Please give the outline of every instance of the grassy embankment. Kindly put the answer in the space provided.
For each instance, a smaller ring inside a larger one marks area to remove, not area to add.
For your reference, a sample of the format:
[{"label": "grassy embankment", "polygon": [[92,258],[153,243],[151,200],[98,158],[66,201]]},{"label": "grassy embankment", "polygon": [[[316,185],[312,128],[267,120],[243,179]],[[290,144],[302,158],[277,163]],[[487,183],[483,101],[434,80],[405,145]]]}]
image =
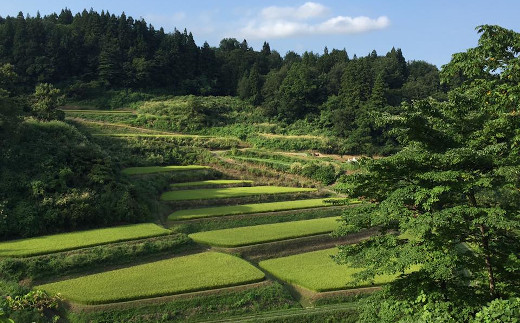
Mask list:
[{"label": "grassy embankment", "polygon": [[241,197],[259,195],[292,193],[316,191],[316,189],[310,188],[280,187],[281,186],[256,186],[252,187],[243,187],[221,188],[208,189],[188,190],[181,190],[166,192],[161,195],[161,200],[168,201],[194,200],[201,199],[215,199],[226,198]]},{"label": "grassy embankment", "polygon": [[[330,198],[323,199],[310,199],[290,201],[263,203],[244,204],[240,205],[224,206],[190,209],[176,211],[169,215],[168,220],[181,220],[201,218],[234,215],[257,213],[275,212],[280,211],[293,210],[323,207],[334,206],[334,204],[325,202],[327,201],[342,200]],[[359,201],[351,200],[351,204],[357,203]]]}]

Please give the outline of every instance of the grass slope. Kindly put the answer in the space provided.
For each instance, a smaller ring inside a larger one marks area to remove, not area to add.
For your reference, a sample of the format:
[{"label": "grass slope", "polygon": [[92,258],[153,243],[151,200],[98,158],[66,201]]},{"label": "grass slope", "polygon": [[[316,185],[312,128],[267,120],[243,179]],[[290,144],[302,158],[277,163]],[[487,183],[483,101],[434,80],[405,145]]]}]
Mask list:
[{"label": "grass slope", "polygon": [[277,241],[331,232],[340,226],[338,222],[339,217],[322,218],[307,220],[268,224],[210,231],[194,233],[189,235],[194,241],[215,246],[228,247],[235,247],[267,242]]},{"label": "grass slope", "polygon": [[169,259],[126,268],[38,286],[36,288],[45,290],[51,293],[61,293],[66,299],[85,304],[99,304],[168,295],[244,284],[259,281],[264,278],[264,274],[259,270],[240,258],[226,254],[214,252],[206,252],[197,254]]},{"label": "grass slope", "polygon": [[131,175],[144,174],[158,173],[163,172],[180,171],[189,170],[197,170],[210,168],[207,166],[189,165],[187,166],[160,166],[138,167],[132,167],[121,170],[123,174]]},{"label": "grass slope", "polygon": [[228,206],[212,207],[182,210],[176,211],[169,215],[168,220],[180,220],[200,218],[233,215],[256,213],[269,212],[288,210],[292,210],[309,208],[333,206],[331,203],[325,203],[326,200],[334,200],[330,198],[325,199],[312,199],[264,203],[245,204],[241,205]]},{"label": "grass slope", "polygon": [[316,191],[316,189],[310,188],[280,187],[281,186],[256,186],[252,187],[243,187],[221,188],[200,189],[192,190],[181,190],[166,192],[161,195],[161,200],[172,201],[206,199],[231,198],[234,197],[240,197],[257,195],[290,193],[303,192]]},{"label": "grass slope", "polygon": [[69,114],[98,114],[102,115],[119,114],[133,114],[134,112],[135,111],[125,110],[95,110],[75,109],[66,109],[62,110],[68,115]]},{"label": "grass slope", "polygon": [[207,186],[218,185],[222,185],[243,184],[251,184],[254,182],[250,180],[205,180],[203,181],[185,182],[172,184],[169,186],[173,188],[186,187]]},{"label": "grass slope", "polygon": [[259,266],[272,274],[276,277],[289,283],[297,285],[317,292],[361,287],[384,284],[392,281],[398,276],[394,275],[379,275],[375,277],[374,282],[356,282],[353,276],[355,273],[360,272],[363,268],[357,268],[346,265],[338,265],[330,256],[338,253],[338,248],[332,248],[279,258],[271,259],[259,262]]},{"label": "grass slope", "polygon": [[0,243],[0,257],[19,257],[40,255],[104,244],[122,241],[144,238],[169,234],[170,231],[155,224],[149,223],[139,224],[106,228],[53,235],[32,238],[5,242]]}]

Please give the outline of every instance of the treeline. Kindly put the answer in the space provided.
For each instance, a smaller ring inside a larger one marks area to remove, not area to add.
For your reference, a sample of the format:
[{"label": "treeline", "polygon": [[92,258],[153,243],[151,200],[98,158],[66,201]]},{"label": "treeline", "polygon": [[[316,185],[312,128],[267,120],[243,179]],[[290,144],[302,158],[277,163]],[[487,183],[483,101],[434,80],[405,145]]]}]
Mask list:
[{"label": "treeline", "polygon": [[438,68],[423,61],[407,62],[400,49],[392,48],[386,55],[380,56],[374,51],[364,57],[349,56],[346,50],[327,49],[321,54],[306,52],[301,55],[291,51],[282,56],[265,43],[260,51],[253,50],[245,40],[239,41],[233,38],[222,39],[218,47],[211,47],[208,43],[198,46],[190,32],[177,30],[168,34],[161,28],[157,30],[142,19],[136,20],[123,14],[117,16],[108,12],[84,11],[74,15],[68,8],[57,14],[31,17],[20,12],[16,17],[0,18],[0,64],[13,64],[19,77],[17,86],[31,91],[38,82],[49,82],[65,90],[70,98],[78,100],[99,96],[100,91],[107,89],[126,89],[173,94],[216,95],[236,95],[260,108],[263,116],[290,124],[303,121],[324,129],[332,129],[332,135],[349,139],[344,150],[354,153],[388,152],[395,148],[395,142],[384,128],[377,125],[375,114],[387,112],[402,102],[431,96],[443,98],[445,91],[439,84]]}]

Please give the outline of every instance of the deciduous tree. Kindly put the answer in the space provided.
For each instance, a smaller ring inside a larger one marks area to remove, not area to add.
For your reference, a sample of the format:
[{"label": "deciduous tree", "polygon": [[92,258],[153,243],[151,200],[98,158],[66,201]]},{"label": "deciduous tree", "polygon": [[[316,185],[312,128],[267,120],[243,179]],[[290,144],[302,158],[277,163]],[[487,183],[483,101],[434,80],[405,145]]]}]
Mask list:
[{"label": "deciduous tree", "polygon": [[[486,25],[478,28],[481,37],[477,47],[454,55],[451,62],[443,67],[441,75],[444,81],[449,83],[454,77],[465,81],[451,91],[447,102],[424,100],[402,105],[402,114],[388,117],[387,121],[393,124],[404,149],[392,157],[365,161],[365,171],[346,178],[340,190],[346,192],[352,197],[361,197],[368,203],[364,206],[350,209],[344,214],[345,227],[340,232],[348,233],[374,227],[380,228],[379,233],[368,240],[353,246],[342,246],[338,261],[352,263],[365,268],[358,277],[368,279],[382,273],[402,274],[402,278],[389,288],[389,295],[396,301],[409,303],[395,316],[420,318],[427,311],[434,318],[442,313],[454,320],[468,320],[476,308],[495,298],[518,295],[520,284],[518,255],[520,250],[518,235],[520,231],[520,63],[520,34],[497,26]],[[406,273],[412,266],[421,266],[416,272]],[[431,310],[437,306],[446,306],[442,311]]]}]

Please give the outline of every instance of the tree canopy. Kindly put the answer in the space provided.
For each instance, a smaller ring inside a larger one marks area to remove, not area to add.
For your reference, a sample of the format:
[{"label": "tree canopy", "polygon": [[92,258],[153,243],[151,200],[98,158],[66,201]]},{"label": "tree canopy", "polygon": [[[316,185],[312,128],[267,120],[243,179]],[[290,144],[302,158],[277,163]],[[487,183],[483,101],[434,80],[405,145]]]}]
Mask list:
[{"label": "tree canopy", "polygon": [[[416,321],[428,317],[436,321],[466,321],[487,301],[500,297],[507,298],[518,293],[520,285],[519,239],[520,227],[520,114],[517,110],[520,106],[520,34],[497,26],[484,25],[477,28],[481,36],[477,47],[454,55],[450,63],[442,67],[441,76],[444,83],[457,82],[458,86],[449,91],[447,102],[440,102],[433,99],[404,103],[400,114],[387,116],[385,121],[394,127],[395,134],[404,148],[390,157],[365,161],[366,171],[348,176],[339,188],[351,196],[362,198],[368,203],[361,207],[349,209],[344,215],[345,227],[341,230],[342,234],[378,226],[380,233],[368,240],[353,246],[342,246],[338,261],[353,263],[366,268],[358,277],[367,279],[379,273],[399,273],[403,276],[387,290],[387,295],[394,305],[380,306],[379,313],[389,321],[396,321],[400,317],[414,317]],[[420,266],[419,271],[407,272],[412,266]],[[377,309],[372,318],[378,315]]]}]

